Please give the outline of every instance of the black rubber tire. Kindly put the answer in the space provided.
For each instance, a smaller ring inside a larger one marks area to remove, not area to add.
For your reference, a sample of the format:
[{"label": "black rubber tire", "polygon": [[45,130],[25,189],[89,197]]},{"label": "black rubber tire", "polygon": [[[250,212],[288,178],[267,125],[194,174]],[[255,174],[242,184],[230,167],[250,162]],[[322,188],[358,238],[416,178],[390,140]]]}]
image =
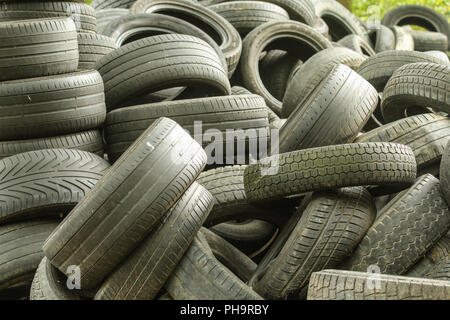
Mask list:
[{"label": "black rubber tire", "polygon": [[325,21],[322,19],[316,16],[315,21],[313,28],[329,40],[331,41],[331,37],[329,34],[329,28]]},{"label": "black rubber tire", "polygon": [[66,214],[89,192],[110,166],[104,159],[85,151],[62,149],[47,149],[23,153],[0,160],[0,224],[7,222],[45,216],[52,216],[61,217]]},{"label": "black rubber tire", "polygon": [[410,277],[428,278],[440,280],[450,281],[450,233],[447,233],[427,252],[425,256],[408,271],[406,275]]},{"label": "black rubber tire", "polygon": [[94,188],[65,219],[44,243],[44,252],[54,266],[63,271],[70,265],[77,265],[81,270],[81,282],[84,288],[90,289],[101,283],[104,278],[137,246],[181,196],[205,166],[206,155],[199,145],[175,122],[166,118],[161,118],[148,128],[117,162],[110,169]]},{"label": "black rubber tire", "polygon": [[[375,275],[372,273],[337,270],[323,270],[312,274],[308,291],[308,300],[448,300],[450,299],[450,282],[446,281],[423,279],[391,275]],[[379,284],[379,289],[376,288]]]},{"label": "black rubber tire", "polygon": [[321,147],[290,152],[269,157],[263,161],[248,166],[244,173],[244,185],[246,194],[249,201],[262,201],[289,196],[311,191],[317,191],[333,189],[343,187],[369,185],[396,186],[407,186],[413,183],[416,177],[416,161],[412,151],[408,146],[390,143],[361,143]]},{"label": "black rubber tire", "polygon": [[90,152],[102,157],[104,156],[102,133],[98,130],[92,130],[60,136],[36,139],[9,141],[0,141],[0,159],[26,152],[45,149],[75,149]]},{"label": "black rubber tire", "polygon": [[279,132],[279,149],[280,153],[309,148],[349,143],[353,141],[364,126],[377,106],[378,100],[378,93],[372,86],[359,75],[347,66],[339,64],[335,66],[320,84],[302,103],[297,106]]},{"label": "black rubber tire", "polygon": [[172,33],[190,35],[201,39],[208,43],[217,53],[223,66],[225,71],[227,71],[228,67],[224,56],[221,50],[214,40],[206,33],[197,27],[181,19],[162,14],[151,13],[143,13],[123,16],[112,21],[104,27],[103,34],[114,39],[115,43],[119,47],[125,44],[129,41],[130,42],[153,35]]},{"label": "black rubber tire", "polygon": [[354,51],[362,55],[371,56],[372,56],[376,54],[374,50],[369,43],[364,40],[361,36],[352,34],[346,36],[337,42],[339,44]]},{"label": "black rubber tire", "polygon": [[448,39],[450,39],[450,27],[447,18],[432,8],[426,6],[416,5],[405,5],[401,6],[397,6],[387,12],[383,17],[382,24],[390,27],[396,25],[417,25],[431,31],[440,32],[446,34]]},{"label": "black rubber tire", "polygon": [[293,71],[297,69],[303,62],[294,55],[292,55],[287,52],[279,50],[270,50],[261,61],[259,67],[259,71],[262,82],[265,87],[273,97],[279,101],[282,101],[289,81],[292,77]]},{"label": "black rubber tire", "polygon": [[387,51],[379,53],[363,62],[357,71],[360,75],[372,84],[378,92],[382,92],[386,84],[396,70],[406,64],[422,62],[426,62],[450,65],[446,61],[436,58],[425,53],[413,51]]},{"label": "black rubber tire", "polygon": [[0,140],[11,140],[46,137],[78,132],[97,128],[102,125],[106,117],[103,82],[99,73],[95,71],[82,71],[69,74],[3,82],[0,88]]},{"label": "black rubber tire", "polygon": [[280,114],[282,103],[270,94],[264,85],[260,77],[259,70],[259,57],[264,50],[278,49],[286,51],[293,55],[296,55],[298,59],[305,61],[316,53],[331,46],[331,43],[323,36],[312,28],[302,23],[291,21],[276,21],[263,24],[249,33],[244,40],[240,64],[240,73],[246,88],[252,92],[261,96],[265,99],[267,106],[271,108],[276,114]]},{"label": "black rubber tire", "polygon": [[77,35],[74,22],[68,18],[56,18],[54,19],[48,19],[25,21],[17,21],[6,23],[0,23],[0,81],[13,80],[67,73],[76,71],[78,64],[78,56]]},{"label": "black rubber tire", "polygon": [[199,232],[181,261],[164,287],[175,300],[261,300],[262,298],[226,267],[214,256],[212,251],[202,232]]},{"label": "black rubber tire", "polygon": [[354,142],[390,142],[402,144],[409,146],[413,150],[416,159],[418,176],[426,173],[430,173],[436,176],[439,174],[439,165],[446,145],[450,138],[450,119],[448,118],[430,113],[413,116],[390,123],[366,133],[358,137]]},{"label": "black rubber tire", "polygon": [[450,64],[450,60],[448,55],[445,53],[441,51],[437,51],[433,50],[432,51],[428,51],[424,52],[425,54],[430,55],[439,59],[447,63],[448,64]]},{"label": "black rubber tire", "polygon": [[243,38],[251,31],[260,25],[268,22],[275,21],[289,20],[289,15],[284,9],[270,2],[256,1],[229,1],[207,7],[219,14],[231,23]]},{"label": "black rubber tire", "polygon": [[198,89],[207,95],[229,95],[231,90],[227,74],[223,67],[217,54],[213,48],[201,39],[187,35],[173,34],[167,34],[140,39],[128,44],[110,53],[98,61],[96,68],[102,76],[105,84],[105,98],[108,111],[115,109],[131,98],[169,88],[184,86]]},{"label": "black rubber tire", "polygon": [[195,236],[207,217],[214,203],[214,197],[203,187],[194,181],[193,183],[162,220],[158,226],[120,266],[114,270],[102,284],[95,297],[96,300],[154,300],[189,247]]},{"label": "black rubber tire", "polygon": [[314,3],[310,0],[304,0],[300,1],[294,0],[259,0],[259,1],[271,3],[276,5],[284,9],[289,15],[290,19],[296,21],[306,24],[313,27],[315,20]]},{"label": "black rubber tire", "polygon": [[82,32],[96,32],[97,29],[95,9],[88,5],[83,3],[79,3],[71,1],[53,1],[9,1],[0,3],[0,22],[35,19],[41,19],[59,17],[70,17],[75,23],[77,31]]},{"label": "black rubber tire", "polygon": [[439,175],[440,179],[441,191],[446,201],[450,208],[450,140],[449,140],[446,145],[443,153],[442,156]]},{"label": "black rubber tire", "polygon": [[393,32],[395,37],[395,50],[406,51],[415,51],[414,47],[415,45],[414,40],[410,32],[409,32],[402,27],[398,26],[394,26],[390,28]]},{"label": "black rubber tire", "polygon": [[284,118],[288,118],[289,116],[303,100],[307,98],[330,72],[337,64],[343,64],[355,70],[367,59],[364,56],[347,48],[339,48],[334,47],[323,50],[316,54],[303,64],[294,74],[287,87],[283,100],[281,115]]},{"label": "black rubber tire", "polygon": [[311,273],[329,268],[334,268],[350,254],[365,234],[375,219],[376,211],[371,195],[363,187],[345,188],[329,192],[314,193],[313,197],[276,259],[272,261],[267,271],[260,281],[254,287],[257,292],[267,299],[286,299],[296,294],[308,284]]},{"label": "black rubber tire", "polygon": [[69,290],[66,285],[67,277],[51,264],[49,260],[44,256],[37,269],[33,279],[30,291],[30,300],[81,300],[76,290]]},{"label": "black rubber tire", "polygon": [[233,272],[237,276],[245,282],[247,282],[255,271],[257,267],[256,263],[252,260],[246,255],[234,246],[218,235],[210,230],[205,228],[201,228],[201,232],[208,244],[213,254],[218,260],[221,263]]},{"label": "black rubber tire", "polygon": [[[280,121],[280,118],[268,107],[264,104],[266,107],[268,114],[268,118],[271,129],[275,123]],[[246,88],[238,86],[233,86],[231,89],[231,94],[234,95],[242,95],[251,94],[251,92],[246,89]]]},{"label": "black rubber tire", "polygon": [[395,36],[392,30],[386,26],[380,25],[375,30],[371,30],[368,34],[369,38],[371,41],[374,49],[376,53],[393,50],[395,49]]},{"label": "black rubber tire", "polygon": [[91,4],[92,7],[97,10],[107,9],[116,8],[130,8],[135,1],[136,0],[93,0]]},{"label": "black rubber tire", "polygon": [[[210,129],[220,130],[223,134],[222,141],[227,142],[226,129],[268,129],[267,111],[263,99],[256,95],[240,95],[238,96],[226,96],[161,102],[118,109],[108,113],[105,128],[105,136],[107,143],[106,149],[111,161],[115,161],[148,127],[159,118],[165,116],[175,121],[182,127],[190,132],[197,141],[202,141],[203,147],[207,147],[210,141],[206,141],[208,137],[203,137],[203,133]],[[195,121],[202,121],[202,132],[195,132]],[[208,164],[215,160],[221,160],[214,157],[208,157]],[[223,149],[224,160],[226,154]]]},{"label": "black rubber tire", "polygon": [[424,31],[414,30],[410,33],[414,41],[414,46],[416,51],[431,51],[435,50],[439,51],[446,52],[448,47],[448,40],[446,35],[442,33],[436,32]]},{"label": "black rubber tire", "polygon": [[145,13],[159,13],[164,14],[178,18],[190,23],[204,31],[218,44],[224,55],[228,66],[228,74],[230,78],[233,74],[238,64],[242,48],[242,41],[237,30],[224,18],[212,10],[192,1],[184,0],[139,0],[134,3],[130,10],[130,14]]},{"label": "black rubber tire", "polygon": [[0,227],[0,290],[19,285],[31,283],[36,270],[44,255],[42,251],[42,245],[47,237],[58,224],[57,220],[36,220],[20,223],[11,224]]},{"label": "black rubber tire", "polygon": [[78,69],[85,70],[90,70],[95,69],[96,62],[102,57],[107,54],[116,49],[117,47],[113,39],[106,36],[100,34],[90,33],[78,33],[78,40],[79,60]]},{"label": "black rubber tire", "polygon": [[274,225],[262,220],[254,219],[248,219],[250,220],[238,221],[230,221],[218,224],[209,229],[220,236],[245,254],[249,256],[253,255],[257,252],[259,252],[261,248],[267,246],[267,243],[273,241],[273,237],[277,234],[277,229]]},{"label": "black rubber tire", "polygon": [[97,33],[99,34],[103,34],[104,30],[104,29],[110,22],[115,20],[121,17],[129,14],[129,10],[124,8],[111,8],[107,9],[99,9],[101,10],[96,9],[97,25]]},{"label": "black rubber tire", "polygon": [[376,265],[382,274],[401,275],[408,271],[440,238],[446,234],[450,227],[450,211],[440,192],[439,180],[428,173],[418,178],[416,182],[406,192],[402,192],[387,204],[381,211],[377,219],[350,257],[340,265],[338,269],[366,272],[371,265]]},{"label": "black rubber tire", "polygon": [[392,77],[389,79],[383,92],[383,98],[381,108],[384,120],[390,122],[403,118],[406,110],[410,107],[431,107],[437,111],[442,111],[448,114],[450,113],[450,77],[450,65],[437,64],[433,63],[415,63],[402,66],[396,70]]},{"label": "black rubber tire", "polygon": [[327,24],[329,28],[329,32],[332,40],[337,41],[350,34],[355,34],[361,36],[367,42],[369,42],[365,25],[353,14],[350,11],[337,1],[331,0],[314,1],[315,11],[316,15],[324,20]]}]

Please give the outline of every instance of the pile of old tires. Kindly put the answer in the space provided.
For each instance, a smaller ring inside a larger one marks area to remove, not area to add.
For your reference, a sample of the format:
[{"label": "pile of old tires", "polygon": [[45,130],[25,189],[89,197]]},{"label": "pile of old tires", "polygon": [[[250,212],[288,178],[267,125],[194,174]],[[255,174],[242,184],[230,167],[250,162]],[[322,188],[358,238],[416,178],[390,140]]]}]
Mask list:
[{"label": "pile of old tires", "polygon": [[[250,1],[190,0],[95,0],[89,5],[80,1],[0,1],[0,298],[46,300],[115,299],[249,299],[450,299],[450,63],[448,57],[450,30],[447,18],[429,8],[415,5],[400,6],[387,12],[380,23],[364,23],[334,0],[268,0]],[[265,154],[251,146],[275,145]],[[251,132],[258,135],[228,135],[232,131]]]}]

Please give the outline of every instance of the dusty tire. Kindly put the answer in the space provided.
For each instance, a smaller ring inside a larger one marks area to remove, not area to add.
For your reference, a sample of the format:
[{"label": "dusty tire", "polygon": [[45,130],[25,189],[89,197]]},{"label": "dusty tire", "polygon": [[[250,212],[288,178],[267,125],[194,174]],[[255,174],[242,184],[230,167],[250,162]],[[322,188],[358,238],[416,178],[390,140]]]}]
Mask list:
[{"label": "dusty tire", "polygon": [[12,80],[46,76],[72,72],[77,70],[78,64],[78,56],[77,35],[74,22],[68,18],[57,18],[53,19],[47,19],[27,21],[16,21],[5,23],[0,23],[0,81]]},{"label": "dusty tire", "polygon": [[91,6],[97,10],[107,9],[114,8],[130,8],[135,1],[136,0],[96,0],[92,1]]},{"label": "dusty tire", "polygon": [[227,268],[217,260],[202,233],[200,231],[181,261],[164,287],[175,300],[259,300],[263,299]]},{"label": "dusty tire", "polygon": [[[79,265],[81,272],[81,280],[84,288],[94,288],[138,245],[196,178],[205,165],[206,155],[199,145],[175,122],[166,118],[161,118],[148,128],[117,162],[110,169],[89,194],[74,209],[50,236],[44,245],[44,252],[54,266],[63,271],[70,265]],[[164,178],[160,183],[155,183],[158,177]],[[123,212],[127,212],[126,219],[123,219]]]},{"label": "dusty tire", "polygon": [[[393,122],[368,132],[358,137],[354,142],[390,142],[402,144],[409,146],[414,152],[417,164],[418,175],[425,173],[431,173],[437,176],[439,172],[439,165],[446,145],[450,138],[450,119],[446,117],[440,116],[433,114],[424,114],[410,117]],[[433,170],[436,172],[429,172]]]},{"label": "dusty tire", "polygon": [[389,79],[383,92],[383,98],[381,108],[384,120],[390,122],[403,118],[407,109],[411,107],[431,107],[435,110],[444,112],[450,114],[450,95],[448,94],[450,90],[450,65],[437,64],[431,63],[415,63],[402,66],[396,70],[392,77]]},{"label": "dusty tire", "polygon": [[31,283],[35,272],[44,255],[42,251],[42,245],[47,237],[58,224],[57,220],[37,220],[20,223],[11,224],[0,227],[0,255],[1,259],[0,272],[0,290],[19,285]]},{"label": "dusty tire", "polygon": [[450,39],[450,27],[447,18],[435,10],[426,6],[416,5],[404,5],[395,7],[385,14],[382,20],[382,24],[390,27],[396,25],[417,25],[431,31],[440,32],[446,34],[448,39]]},{"label": "dusty tire", "polygon": [[[231,96],[191,99],[164,102],[123,108],[108,113],[105,128],[105,135],[107,143],[107,152],[113,162],[146,130],[146,128],[159,118],[165,116],[175,121],[181,126],[192,134],[197,141],[203,141],[203,147],[207,148],[209,141],[204,137],[196,135],[213,128],[221,131],[222,141],[227,142],[226,129],[258,129],[267,130],[268,125],[267,110],[263,99],[256,95],[241,95],[237,96]],[[202,121],[203,132],[196,132],[195,121]],[[215,160],[224,162],[225,158],[208,157],[208,164],[212,164]],[[224,155],[226,150],[222,150]]]},{"label": "dusty tire", "polygon": [[399,194],[382,209],[377,219],[350,257],[338,267],[340,269],[365,272],[372,265],[377,265],[380,273],[401,275],[410,269],[450,228],[450,211],[440,192],[439,180],[431,175],[427,174],[418,178],[415,184],[406,191]]},{"label": "dusty tire", "polygon": [[114,270],[102,284],[95,297],[96,300],[153,300],[164,285],[190,245],[201,226],[207,217],[214,203],[214,199],[210,193],[198,183],[194,182],[163,219],[158,226],[120,266]]},{"label": "dusty tire", "polygon": [[[118,107],[128,99],[169,88],[184,86],[198,89],[207,95],[230,95],[230,86],[227,74],[223,67],[217,54],[213,48],[201,39],[191,36],[176,34],[166,34],[141,39],[128,44],[116,50],[100,59],[96,66],[103,78],[105,86],[105,98],[108,111]],[[142,61],[148,62],[142,65]]]},{"label": "dusty tire", "polygon": [[441,191],[446,201],[450,208],[450,140],[446,145],[442,156],[440,168],[440,174],[439,172],[440,179]]},{"label": "dusty tire", "polygon": [[110,22],[115,20],[125,15],[129,15],[129,10],[124,8],[112,8],[108,9],[104,9],[96,10],[97,24],[97,33],[99,34],[103,34],[104,29]]},{"label": "dusty tire", "polygon": [[354,188],[345,188],[330,192],[314,193],[311,201],[277,257],[270,265],[267,271],[260,281],[254,287],[257,292],[267,299],[285,299],[294,295],[307,285],[312,272],[335,267],[350,254],[365,234],[376,217],[376,210],[371,196],[364,188],[356,187]]},{"label": "dusty tire", "polygon": [[446,52],[448,47],[448,40],[446,35],[442,33],[437,32],[423,31],[414,30],[410,32],[414,42],[414,46],[416,51],[431,51],[435,50],[439,51]]},{"label": "dusty tire", "polygon": [[448,62],[421,52],[409,51],[388,51],[380,53],[365,60],[360,66],[357,71],[361,76],[372,84],[378,92],[382,92],[386,84],[396,70],[404,65],[414,63],[423,62],[427,62],[441,64],[448,64]]},{"label": "dusty tire", "polygon": [[82,32],[96,32],[97,28],[94,8],[86,4],[67,1],[8,1],[0,3],[0,22],[35,19],[41,19],[59,17],[70,17],[75,23],[77,31]]},{"label": "dusty tire", "polygon": [[374,285],[370,286],[373,282],[374,276],[372,273],[337,270],[324,270],[312,274],[310,284],[308,290],[308,300],[450,300],[450,283],[446,281],[423,279],[390,275],[377,275],[377,281],[379,281],[380,288]]},{"label": "dusty tire", "polygon": [[48,149],[23,153],[0,160],[0,223],[3,224],[8,221],[46,216],[61,216],[67,214],[95,185],[109,168],[109,164],[103,159],[88,152],[64,149]]},{"label": "dusty tire", "polygon": [[44,256],[37,269],[33,279],[30,291],[30,300],[81,300],[76,290],[68,290],[66,285],[67,277],[51,264],[49,260]]},{"label": "dusty tire", "polygon": [[284,9],[270,2],[254,1],[229,1],[207,7],[214,11],[229,21],[234,26],[241,36],[243,38],[251,31],[260,25],[269,22],[274,21],[289,20],[289,15]]},{"label": "dusty tire", "polygon": [[343,64],[355,70],[367,59],[364,56],[347,48],[338,48],[334,47],[323,50],[312,57],[301,66],[294,74],[287,87],[283,100],[281,115],[284,118],[288,118],[289,116],[302,101],[308,97],[336,65]]},{"label": "dusty tire", "polygon": [[244,185],[246,194],[249,201],[262,201],[289,196],[311,191],[317,191],[333,189],[343,187],[368,185],[397,186],[407,186],[413,183],[416,177],[416,163],[414,155],[410,148],[403,145],[387,143],[364,143],[329,146],[295,151],[269,157],[259,163],[250,165],[246,169],[244,175]]},{"label": "dusty tire", "polygon": [[395,36],[393,32],[391,29],[385,26],[382,25],[380,26],[374,30],[370,31],[368,35],[371,41],[372,41],[373,47],[376,53],[393,50],[395,49]]},{"label": "dusty tire", "polygon": [[260,26],[248,34],[244,40],[240,64],[240,73],[246,88],[252,92],[261,96],[265,99],[267,106],[271,108],[275,113],[280,114],[282,103],[270,94],[262,82],[259,72],[259,59],[260,55],[264,50],[275,49],[283,50],[297,56],[300,60],[305,61],[316,53],[331,46],[331,43],[319,33],[312,28],[303,24],[292,21],[282,21],[278,22],[270,22]]},{"label": "dusty tire", "polygon": [[279,149],[280,153],[309,148],[340,144],[351,143],[364,126],[377,106],[378,100],[378,94],[374,88],[358,74],[345,65],[340,64],[335,66],[315,90],[301,103],[296,107],[280,130],[279,137]]},{"label": "dusty tire", "polygon": [[346,36],[337,42],[337,43],[358,53],[362,55],[371,56],[375,55],[376,53],[370,44],[364,40],[361,36],[352,34]]},{"label": "dusty tire", "polygon": [[182,0],[139,0],[134,3],[130,10],[130,14],[147,13],[159,13],[181,18],[206,32],[210,37],[214,39],[222,51],[227,63],[229,77],[231,77],[235,70],[240,58],[242,46],[242,41],[236,29],[224,18],[212,10],[192,1]]},{"label": "dusty tire", "polygon": [[109,53],[117,48],[115,44],[114,40],[106,36],[100,34],[90,33],[78,33],[78,40],[79,60],[78,69],[84,70],[88,70],[95,69],[95,65],[97,61],[105,55]]},{"label": "dusty tire", "polygon": [[366,34],[367,30],[362,22],[346,8],[338,2],[333,0],[319,0],[314,3],[316,15],[324,20],[327,24],[329,28],[329,32],[332,40],[337,41],[350,34],[355,34],[361,36],[367,43],[369,40]]},{"label": "dusty tire", "polygon": [[395,50],[404,51],[414,51],[414,47],[415,45],[414,40],[410,32],[409,32],[403,28],[398,26],[394,26],[390,28],[393,32],[395,37]]},{"label": "dusty tire", "polygon": [[0,88],[0,140],[11,140],[46,137],[61,135],[97,128],[103,124],[106,116],[106,112],[103,89],[103,82],[99,73],[95,71],[81,71],[75,73],[53,76],[3,82]]},{"label": "dusty tire", "polygon": [[0,141],[0,159],[26,152],[45,149],[75,149],[89,152],[102,157],[104,156],[102,135],[99,130],[89,130],[91,131],[86,131],[68,135],[44,138],[12,141]]},{"label": "dusty tire", "polygon": [[408,271],[406,275],[409,277],[430,278],[433,279],[450,281],[450,233],[447,233],[427,252],[425,256]]}]

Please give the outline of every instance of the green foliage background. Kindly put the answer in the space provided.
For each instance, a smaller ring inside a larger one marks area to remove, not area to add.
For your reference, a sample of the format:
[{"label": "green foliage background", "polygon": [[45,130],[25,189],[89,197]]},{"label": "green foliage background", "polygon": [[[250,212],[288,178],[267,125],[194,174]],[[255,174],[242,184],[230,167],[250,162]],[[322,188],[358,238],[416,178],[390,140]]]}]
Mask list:
[{"label": "green foliage background", "polygon": [[446,16],[449,21],[450,19],[450,1],[444,0],[351,0],[351,8],[354,14],[360,17],[364,20],[374,19],[379,13],[379,18],[382,18],[385,13],[391,8],[406,4],[415,4],[427,6],[434,9],[439,12]]}]

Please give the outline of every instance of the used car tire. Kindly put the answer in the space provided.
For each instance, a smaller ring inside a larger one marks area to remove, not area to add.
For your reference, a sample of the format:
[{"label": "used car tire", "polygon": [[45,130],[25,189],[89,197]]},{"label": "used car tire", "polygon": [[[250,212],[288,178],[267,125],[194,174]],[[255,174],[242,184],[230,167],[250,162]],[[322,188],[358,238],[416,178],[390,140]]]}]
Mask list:
[{"label": "used car tire", "polygon": [[263,277],[254,287],[257,292],[267,299],[287,299],[297,293],[308,284],[309,278],[313,272],[335,267],[350,254],[365,234],[375,219],[376,211],[372,198],[367,190],[361,187],[345,188],[329,192],[314,193],[312,199],[279,254],[271,264]]},{"label": "used car tire", "polygon": [[95,295],[95,300],[153,300],[164,285],[190,245],[201,226],[207,217],[214,203],[214,198],[206,189],[196,182],[194,182],[160,222],[157,228],[128,256],[124,262],[109,275]]},{"label": "used car tire", "polygon": [[[312,274],[308,291],[308,300],[450,300],[450,283],[446,281],[433,280],[382,274],[377,275],[375,280],[373,273],[336,270],[323,270]],[[372,282],[379,281],[379,289],[377,289],[377,285]]]},{"label": "used car tire", "polygon": [[117,48],[114,40],[106,36],[100,34],[92,33],[78,33],[78,40],[79,60],[78,69],[87,70],[95,69],[95,65],[98,60],[105,55],[109,53]]},{"label": "used car tire", "polygon": [[395,36],[393,32],[390,28],[389,28],[385,26],[381,25],[374,30],[370,31],[368,35],[370,39],[372,42],[374,50],[378,53],[381,52],[385,51],[394,50],[395,48]]},{"label": "used car tire", "polygon": [[264,98],[267,104],[276,114],[280,114],[281,110],[281,102],[271,95],[262,82],[259,71],[259,57],[264,50],[275,49],[284,50],[292,54],[297,56],[299,60],[305,61],[316,53],[331,46],[331,43],[323,36],[312,28],[299,22],[289,21],[276,21],[263,24],[250,32],[243,41],[243,46],[240,64],[240,73],[246,88],[252,92],[258,94]]},{"label": "used car tire", "polygon": [[439,180],[431,175],[427,174],[418,178],[414,185],[404,192],[400,193],[383,208],[376,220],[351,256],[340,265],[338,269],[366,272],[371,265],[377,265],[380,273],[398,275],[406,273],[440,238],[446,234],[450,227],[450,211],[440,192]]},{"label": "used car tire", "polygon": [[13,140],[54,136],[99,128],[105,120],[106,112],[103,89],[103,81],[98,71],[81,71],[68,74],[3,82],[0,88],[0,140]]},{"label": "used car tire", "polygon": [[361,36],[353,34],[351,34],[346,36],[337,42],[337,43],[358,53],[362,55],[371,56],[375,55],[376,53],[370,44],[364,40]]},{"label": "used car tire", "polygon": [[439,175],[441,184],[441,191],[446,201],[450,208],[450,140],[446,145],[442,156],[440,168],[440,173]]},{"label": "used car tire", "polygon": [[81,271],[81,280],[84,288],[90,289],[101,283],[104,278],[137,246],[181,196],[205,166],[206,160],[205,152],[201,148],[178,124],[168,118],[161,118],[151,125],[128,150],[110,169],[94,188],[63,221],[49,237],[43,246],[45,254],[54,266],[63,271],[70,265],[78,265]]},{"label": "used car tire", "polygon": [[74,22],[68,18],[49,18],[49,19],[0,22],[0,81],[12,80],[46,76],[73,72],[77,70],[79,60],[78,55],[77,35]]},{"label": "used car tire", "polygon": [[414,42],[414,46],[416,51],[431,51],[435,50],[439,51],[446,52],[448,47],[448,42],[447,35],[443,34],[444,33],[425,31],[414,30],[410,32]]},{"label": "used car tire", "polygon": [[406,51],[414,51],[415,43],[413,38],[410,32],[406,31],[403,27],[398,26],[394,26],[390,28],[393,32],[395,37],[395,50]]},{"label": "used car tire", "polygon": [[408,146],[390,143],[360,143],[320,147],[290,152],[269,157],[255,164],[249,165],[244,172],[244,185],[246,194],[249,201],[262,201],[289,196],[311,191],[320,191],[343,187],[369,185],[396,186],[407,186],[412,184],[416,177],[416,161],[412,151]]},{"label": "used car tire", "polygon": [[0,141],[0,159],[26,152],[45,149],[75,149],[90,152],[102,157],[104,156],[102,133],[98,130],[92,130],[60,136],[34,139],[9,141]]},{"label": "used car tire", "polygon": [[378,93],[370,84],[355,72],[345,65],[340,64],[335,66],[314,91],[301,103],[295,108],[279,132],[279,149],[281,153],[308,148],[347,143],[351,143],[364,126],[377,106],[378,98]]},{"label": "used car tire", "polygon": [[418,176],[427,173],[431,173],[436,176],[439,174],[439,165],[446,145],[450,138],[450,120],[449,118],[430,113],[408,117],[382,126],[371,131],[365,133],[357,138],[354,142],[390,142],[402,144],[409,146],[414,152],[417,164]]},{"label": "used car tire", "polygon": [[108,162],[93,154],[84,151],[64,149],[47,149],[23,153],[0,160],[0,224],[14,220],[20,220],[50,215],[55,216],[62,216],[66,214],[88,193],[104,174],[110,166]]},{"label": "used car tire", "polygon": [[410,107],[432,107],[433,110],[442,111],[448,114],[450,113],[450,96],[448,93],[450,90],[450,65],[437,64],[433,63],[413,63],[398,68],[387,83],[383,93],[383,98],[381,108],[384,120],[390,122],[403,118],[406,110]]},{"label": "used car tire", "polygon": [[[217,54],[213,48],[201,39],[187,35],[173,34],[166,34],[138,40],[121,47],[100,59],[97,63],[96,68],[102,76],[105,84],[105,98],[108,112],[118,107],[128,99],[163,89],[183,86],[197,88],[209,95],[229,95],[231,89],[227,74],[223,67]],[[147,61],[143,65],[142,61]]]}]

